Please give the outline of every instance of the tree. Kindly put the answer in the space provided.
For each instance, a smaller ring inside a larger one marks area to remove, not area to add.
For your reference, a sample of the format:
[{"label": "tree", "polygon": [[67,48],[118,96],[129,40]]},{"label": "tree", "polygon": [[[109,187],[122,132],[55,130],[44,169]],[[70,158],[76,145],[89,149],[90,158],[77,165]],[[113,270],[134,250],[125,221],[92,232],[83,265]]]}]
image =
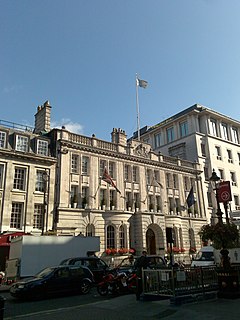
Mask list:
[{"label": "tree", "polygon": [[210,225],[210,224],[202,226],[200,230],[199,234],[203,242],[205,242],[209,240],[212,241],[212,244],[214,248],[219,249],[227,249],[234,248],[239,246],[239,233],[236,225],[232,223],[226,224],[222,223],[218,223],[215,225]]}]

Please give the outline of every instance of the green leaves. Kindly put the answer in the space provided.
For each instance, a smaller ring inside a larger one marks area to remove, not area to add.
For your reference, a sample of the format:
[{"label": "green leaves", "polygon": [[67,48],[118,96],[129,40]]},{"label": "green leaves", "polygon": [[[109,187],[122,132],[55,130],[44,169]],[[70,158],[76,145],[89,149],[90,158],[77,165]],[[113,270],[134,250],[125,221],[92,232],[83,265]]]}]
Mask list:
[{"label": "green leaves", "polygon": [[231,223],[229,224],[218,223],[215,225],[204,225],[200,230],[199,234],[203,242],[205,242],[209,240],[213,242],[212,243],[213,247],[217,249],[228,248],[234,248],[239,246],[239,233],[236,225],[235,225]]}]

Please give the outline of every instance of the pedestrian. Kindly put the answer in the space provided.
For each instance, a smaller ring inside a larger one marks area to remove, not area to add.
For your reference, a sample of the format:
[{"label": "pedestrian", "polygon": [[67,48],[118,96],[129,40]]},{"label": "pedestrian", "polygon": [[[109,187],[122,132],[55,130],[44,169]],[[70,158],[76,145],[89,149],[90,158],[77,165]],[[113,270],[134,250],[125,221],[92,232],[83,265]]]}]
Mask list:
[{"label": "pedestrian", "polygon": [[148,268],[149,264],[149,260],[147,257],[147,253],[144,249],[142,252],[142,254],[137,260],[134,266],[135,270],[136,270],[137,280],[136,296],[136,300],[140,300],[140,297],[142,293],[143,289],[143,287],[142,270]]}]

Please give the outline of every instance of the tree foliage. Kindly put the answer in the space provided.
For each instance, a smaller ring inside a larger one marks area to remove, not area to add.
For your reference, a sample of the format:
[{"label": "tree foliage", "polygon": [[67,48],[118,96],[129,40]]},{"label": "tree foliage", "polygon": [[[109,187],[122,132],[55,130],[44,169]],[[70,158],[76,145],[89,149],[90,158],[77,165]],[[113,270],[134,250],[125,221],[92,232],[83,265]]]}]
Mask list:
[{"label": "tree foliage", "polygon": [[231,223],[227,224],[222,223],[218,223],[215,225],[210,225],[210,224],[202,226],[200,230],[199,234],[203,242],[205,242],[209,240],[213,242],[212,243],[213,247],[217,249],[228,248],[228,249],[232,248],[239,247],[239,233],[236,225]]}]

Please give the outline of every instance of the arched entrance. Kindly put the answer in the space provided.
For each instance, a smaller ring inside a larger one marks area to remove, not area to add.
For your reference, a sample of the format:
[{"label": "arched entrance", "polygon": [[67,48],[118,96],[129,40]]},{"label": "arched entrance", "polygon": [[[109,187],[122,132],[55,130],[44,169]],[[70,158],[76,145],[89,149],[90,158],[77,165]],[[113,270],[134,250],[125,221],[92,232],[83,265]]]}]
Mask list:
[{"label": "arched entrance", "polygon": [[146,236],[146,240],[147,250],[148,254],[156,254],[156,241],[155,234],[153,230],[149,228],[147,231]]}]

